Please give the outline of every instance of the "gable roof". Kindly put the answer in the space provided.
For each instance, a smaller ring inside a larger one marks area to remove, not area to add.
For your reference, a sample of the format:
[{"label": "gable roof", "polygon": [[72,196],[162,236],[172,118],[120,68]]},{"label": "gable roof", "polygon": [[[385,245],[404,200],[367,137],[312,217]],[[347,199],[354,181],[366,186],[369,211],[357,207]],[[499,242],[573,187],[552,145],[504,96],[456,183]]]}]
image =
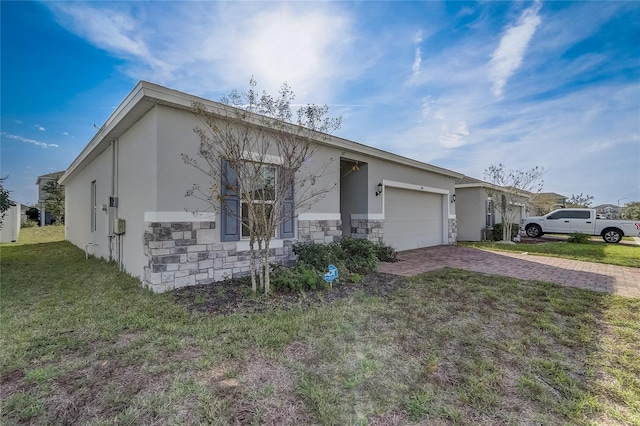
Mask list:
[{"label": "gable roof", "polygon": [[493,187],[493,185],[487,182],[468,176],[464,176],[461,178],[456,179],[455,186],[457,188],[461,188],[482,187]]},{"label": "gable roof", "polygon": [[[211,113],[224,117],[236,108],[141,80],[116,109],[87,145],[74,160],[59,180],[61,184],[81,170],[107,148],[110,142],[123,134],[149,111],[157,105],[162,105],[187,111],[191,111],[193,102],[199,102],[205,105]],[[318,133],[317,143],[390,161],[419,169],[436,173],[453,178],[462,178],[463,174],[395,154],[376,148],[338,137]],[[246,113],[247,121],[258,126],[262,126],[259,114]],[[290,128],[294,128],[295,124],[287,124]]]},{"label": "gable roof", "polygon": [[561,199],[565,200],[570,197],[568,197],[564,195],[552,192],[543,192],[538,194],[539,197],[553,198],[557,199]]},{"label": "gable roof", "polygon": [[609,208],[614,209],[622,209],[623,207],[616,205],[608,203],[604,204],[598,205],[594,207],[591,208],[598,210],[601,209]]},{"label": "gable roof", "polygon": [[55,172],[38,176],[37,178],[36,185],[40,185],[41,181],[57,180],[66,172],[64,171],[57,171],[59,172]]}]

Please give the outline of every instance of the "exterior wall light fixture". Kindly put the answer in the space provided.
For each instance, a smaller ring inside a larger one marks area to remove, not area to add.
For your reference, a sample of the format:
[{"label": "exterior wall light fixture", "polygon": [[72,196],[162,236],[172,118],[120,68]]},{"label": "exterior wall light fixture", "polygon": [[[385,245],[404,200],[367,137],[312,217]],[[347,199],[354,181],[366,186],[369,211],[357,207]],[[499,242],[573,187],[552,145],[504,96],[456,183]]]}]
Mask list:
[{"label": "exterior wall light fixture", "polygon": [[451,197],[451,201],[449,202],[454,203],[456,202],[456,194],[453,194]]},{"label": "exterior wall light fixture", "polygon": [[382,194],[383,188],[383,186],[381,182],[377,184],[377,190],[375,194],[376,196],[380,196],[378,195]]}]

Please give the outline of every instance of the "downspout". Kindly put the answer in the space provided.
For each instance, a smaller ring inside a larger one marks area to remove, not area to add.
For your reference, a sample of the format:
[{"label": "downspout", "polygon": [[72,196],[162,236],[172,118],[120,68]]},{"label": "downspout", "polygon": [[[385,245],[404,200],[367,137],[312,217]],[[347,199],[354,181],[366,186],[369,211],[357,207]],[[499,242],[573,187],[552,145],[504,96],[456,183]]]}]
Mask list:
[{"label": "downspout", "polygon": [[[119,139],[112,140],[113,146],[113,169],[112,190],[112,194],[118,202],[114,208],[114,219],[119,217],[118,213],[119,203],[118,195],[119,193]],[[122,240],[122,236],[117,234],[118,255],[118,259],[119,269],[123,271],[123,263],[122,259],[123,255]]]},{"label": "downspout", "polygon": [[[109,261],[113,260],[113,244],[114,240],[113,235],[113,207],[109,206],[109,210],[108,219],[109,220],[108,227],[108,231],[109,245],[108,243],[109,251]],[[114,195],[114,184],[115,176],[114,178],[115,170],[115,140],[111,140],[110,143],[112,161],[111,162],[111,181],[110,196],[113,197]]]}]

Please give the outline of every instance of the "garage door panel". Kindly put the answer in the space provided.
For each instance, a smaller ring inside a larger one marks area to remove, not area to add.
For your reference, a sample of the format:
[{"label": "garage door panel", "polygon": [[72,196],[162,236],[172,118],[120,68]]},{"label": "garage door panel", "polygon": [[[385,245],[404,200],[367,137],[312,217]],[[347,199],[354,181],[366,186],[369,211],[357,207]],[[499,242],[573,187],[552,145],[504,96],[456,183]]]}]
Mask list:
[{"label": "garage door panel", "polygon": [[440,194],[427,193],[395,188],[385,188],[385,217],[384,234],[385,243],[392,246],[397,250],[404,250],[439,245],[443,245],[443,221],[442,198]]}]

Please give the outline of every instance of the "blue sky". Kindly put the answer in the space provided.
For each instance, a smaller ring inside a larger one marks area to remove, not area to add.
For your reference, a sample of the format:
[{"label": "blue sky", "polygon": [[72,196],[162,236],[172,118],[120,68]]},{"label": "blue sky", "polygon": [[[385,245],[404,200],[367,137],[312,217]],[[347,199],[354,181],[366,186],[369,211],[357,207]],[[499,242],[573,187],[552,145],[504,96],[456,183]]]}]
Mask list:
[{"label": "blue sky", "polygon": [[332,115],[343,115],[343,125],[336,135],[479,178],[490,165],[502,163],[509,169],[528,169],[537,165],[546,169],[544,190],[568,195],[582,193],[593,195],[597,204],[640,200],[640,2],[273,2],[1,2],[1,172],[15,200],[28,204],[37,201],[36,176],[67,168],[107,118],[140,79],[216,100],[233,89],[246,89],[252,74],[262,88],[274,93],[284,81],[291,85],[300,103],[328,104]]}]

